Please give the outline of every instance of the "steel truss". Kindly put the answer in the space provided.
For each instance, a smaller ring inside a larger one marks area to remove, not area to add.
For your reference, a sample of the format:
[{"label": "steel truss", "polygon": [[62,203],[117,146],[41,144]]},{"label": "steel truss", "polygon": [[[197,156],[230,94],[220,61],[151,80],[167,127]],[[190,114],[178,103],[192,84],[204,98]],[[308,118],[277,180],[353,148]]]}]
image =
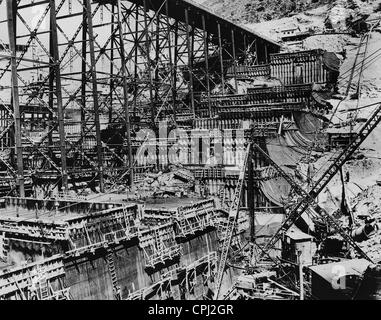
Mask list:
[{"label": "steel truss", "polygon": [[[0,11],[6,14],[1,20],[8,34],[0,33],[1,47],[5,53],[1,55],[0,82],[4,89],[0,96],[1,123],[0,128],[0,170],[17,182],[9,185],[9,192],[14,191],[24,197],[26,181],[31,177],[35,191],[41,189],[46,197],[54,190],[80,189],[84,184],[102,192],[122,175],[129,184],[133,184],[134,164],[133,133],[142,126],[157,130],[159,121],[166,120],[173,126],[196,118],[198,106],[201,100],[209,100],[214,89],[219,86],[225,94],[227,72],[236,72],[238,64],[245,64],[250,53],[260,63],[267,63],[270,54],[280,50],[276,44],[232,23],[214,15],[202,7],[185,1],[121,0],[47,0],[39,1],[19,0],[15,1],[8,0],[0,2]],[[213,113],[209,102],[209,116]]]}]

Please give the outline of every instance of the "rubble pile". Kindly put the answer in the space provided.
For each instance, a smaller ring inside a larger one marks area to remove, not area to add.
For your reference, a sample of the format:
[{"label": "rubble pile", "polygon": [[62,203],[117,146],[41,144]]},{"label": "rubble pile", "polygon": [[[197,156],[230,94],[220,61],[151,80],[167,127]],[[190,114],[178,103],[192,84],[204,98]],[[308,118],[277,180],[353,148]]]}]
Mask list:
[{"label": "rubble pile", "polygon": [[346,32],[348,28],[348,23],[356,16],[360,15],[360,7],[355,1],[351,0],[336,0],[329,9],[327,15],[325,22],[325,26],[329,29],[331,29],[337,32]]},{"label": "rubble pile", "polygon": [[190,171],[178,166],[171,166],[168,172],[148,173],[144,174],[144,178],[136,184],[130,194],[135,200],[142,200],[149,197],[158,198],[166,198],[174,196],[180,198],[189,196],[194,194],[195,179],[193,174]]}]

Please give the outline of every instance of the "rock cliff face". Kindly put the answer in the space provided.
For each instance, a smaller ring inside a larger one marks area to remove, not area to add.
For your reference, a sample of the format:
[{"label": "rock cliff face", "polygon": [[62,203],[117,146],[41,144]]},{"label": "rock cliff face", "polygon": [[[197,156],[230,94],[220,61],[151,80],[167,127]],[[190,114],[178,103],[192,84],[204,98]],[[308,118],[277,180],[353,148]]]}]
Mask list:
[{"label": "rock cliff face", "polygon": [[333,0],[195,0],[209,7],[217,13],[238,23],[254,23],[263,21],[267,21],[280,18],[285,17],[321,6],[322,5],[334,2]]}]

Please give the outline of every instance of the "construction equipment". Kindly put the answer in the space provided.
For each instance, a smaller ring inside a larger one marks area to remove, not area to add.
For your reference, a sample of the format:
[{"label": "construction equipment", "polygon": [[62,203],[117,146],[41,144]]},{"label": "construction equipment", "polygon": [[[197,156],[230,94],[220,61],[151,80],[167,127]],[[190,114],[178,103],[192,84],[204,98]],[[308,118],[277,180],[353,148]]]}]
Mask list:
[{"label": "construction equipment", "polygon": [[234,196],[230,207],[228,219],[228,223],[227,227],[225,231],[225,236],[222,245],[220,258],[217,273],[217,280],[216,282],[214,299],[217,300],[221,286],[225,268],[228,255],[232,240],[234,228],[235,228],[239,212],[240,203],[244,181],[245,179],[245,174],[248,162],[251,146],[251,142],[249,142],[246,148],[245,158],[241,168]]},{"label": "construction equipment", "polygon": [[[282,175],[298,193],[304,196],[294,207],[290,212],[285,220],[279,229],[265,246],[260,257],[261,258],[268,253],[281,238],[284,233],[292,226],[311,205],[315,199],[350,157],[359,147],[362,143],[379,123],[381,120],[381,105],[380,103],[361,129],[356,137],[340,154],[337,158],[333,159],[332,163],[315,184],[308,193],[295,183],[280,167],[275,164],[277,169],[282,173]],[[245,174],[250,150],[252,143],[250,142],[247,147],[244,163],[241,169],[238,182],[233,200],[229,212],[229,220],[225,234],[225,238],[222,247],[220,261],[217,274],[217,278],[214,298],[217,299],[222,282],[224,271],[231,242],[239,210],[239,204],[241,197],[243,183],[245,178]],[[353,240],[330,215],[323,210],[319,213],[324,214],[325,218],[333,225],[347,242],[351,245],[365,258],[371,261],[369,257],[361,250]],[[256,149],[260,148],[258,145],[254,144]]]},{"label": "construction equipment", "polygon": [[[333,159],[332,163],[326,171],[322,175],[319,180],[315,183],[307,195],[300,200],[289,213],[287,217],[279,229],[265,246],[264,248],[264,252],[268,252],[281,238],[284,233],[295,223],[314,201],[314,200],[327,185],[345,163],[369,135],[377,126],[381,120],[381,102],[376,108],[354,139],[349,144],[339,155],[339,156]],[[342,236],[353,245],[355,244],[352,238],[344,232]],[[329,215],[325,216],[337,227],[337,222]],[[363,256],[369,260],[370,260],[364,253]]]},{"label": "construction equipment", "polygon": [[[309,208],[307,206],[306,210],[308,209],[314,212],[316,217],[316,213],[326,219],[329,224],[334,227],[339,234],[364,258],[370,261],[371,260],[366,254],[356,243],[352,238],[340,225],[337,221],[315,202],[315,198],[311,199],[311,206],[313,205],[317,212],[315,212],[315,209]],[[290,185],[297,195],[301,196],[305,199],[312,197],[285,172],[279,167],[263,149],[261,149],[259,145],[255,144],[252,146],[261,153],[266,159],[270,161],[273,166]],[[295,223],[298,218],[293,222]]]}]

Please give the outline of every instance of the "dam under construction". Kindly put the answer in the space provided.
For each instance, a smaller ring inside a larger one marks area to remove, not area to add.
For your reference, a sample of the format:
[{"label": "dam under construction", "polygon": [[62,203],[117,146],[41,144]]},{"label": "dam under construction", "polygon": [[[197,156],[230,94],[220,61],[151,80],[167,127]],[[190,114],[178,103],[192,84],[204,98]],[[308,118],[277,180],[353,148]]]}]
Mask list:
[{"label": "dam under construction", "polygon": [[[339,32],[331,25],[322,30],[282,29],[278,40],[216,13],[205,4],[187,0],[0,0],[0,300],[358,300],[380,300],[381,238],[379,234],[381,167],[378,145],[381,116],[381,88],[368,72],[378,64],[381,11],[357,15]],[[349,39],[344,49],[307,46],[316,37],[331,37],[343,34]]]}]

